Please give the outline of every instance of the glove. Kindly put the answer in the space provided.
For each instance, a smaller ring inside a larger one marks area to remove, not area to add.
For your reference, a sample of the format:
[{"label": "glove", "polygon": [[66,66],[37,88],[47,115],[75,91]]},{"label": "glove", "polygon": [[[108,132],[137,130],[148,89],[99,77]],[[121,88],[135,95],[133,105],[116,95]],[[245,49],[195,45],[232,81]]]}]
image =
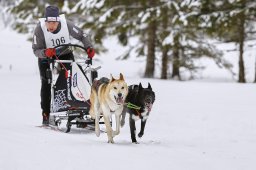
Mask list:
[{"label": "glove", "polygon": [[54,48],[48,48],[45,50],[45,54],[47,58],[51,58],[56,55],[56,49]]},{"label": "glove", "polygon": [[92,59],[93,58],[95,54],[95,50],[91,47],[87,48],[87,52],[86,50],[88,57]]}]

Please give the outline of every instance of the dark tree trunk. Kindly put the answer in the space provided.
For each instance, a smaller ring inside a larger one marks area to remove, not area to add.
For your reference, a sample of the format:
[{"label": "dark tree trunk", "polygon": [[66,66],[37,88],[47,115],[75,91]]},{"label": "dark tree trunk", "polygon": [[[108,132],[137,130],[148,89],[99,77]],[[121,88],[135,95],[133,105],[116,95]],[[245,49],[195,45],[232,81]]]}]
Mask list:
[{"label": "dark tree trunk", "polygon": [[164,46],[162,52],[163,52],[162,61],[161,77],[161,79],[167,79],[167,75],[168,61],[168,50],[167,46]]},{"label": "dark tree trunk", "polygon": [[178,40],[179,38],[177,34],[174,38],[173,54],[173,61],[172,65],[173,63],[172,74],[172,78],[173,78],[177,77],[180,81],[181,80],[179,68],[180,68],[180,64],[179,49],[179,40]]},{"label": "dark tree trunk", "polygon": [[144,77],[150,78],[154,77],[155,61],[155,47],[156,31],[156,23],[157,22],[153,21],[149,24],[148,33],[148,37],[147,44],[148,50],[146,64],[146,68],[145,72]]},{"label": "dark tree trunk", "polygon": [[243,55],[243,50],[244,42],[240,42],[239,47],[239,77],[238,82],[243,83],[247,82],[246,81],[245,76],[244,64]]},{"label": "dark tree trunk", "polygon": [[[147,54],[146,67],[144,77],[151,78],[155,77],[154,76],[155,62],[155,49],[156,43],[155,45],[156,37],[156,32],[157,28],[156,19],[156,11],[152,11],[151,13],[151,17],[152,19],[150,23],[149,24],[147,32],[147,38],[148,36],[147,43],[148,52]],[[154,5],[156,1],[154,0],[149,1],[150,5]]]},{"label": "dark tree trunk", "polygon": [[[161,79],[167,79],[168,61],[168,56],[169,46],[171,45],[166,45],[166,44],[162,46],[162,60],[161,75]],[[163,13],[165,14],[167,14],[162,17],[163,21],[162,19],[163,30],[164,30],[160,36],[162,35],[162,39],[165,39],[168,35],[169,37],[169,32],[167,30],[169,17],[171,17],[168,14],[168,8],[163,8]],[[160,43],[162,43],[161,41]]]},{"label": "dark tree trunk", "polygon": [[238,82],[243,83],[247,82],[246,81],[245,74],[244,61],[243,57],[244,49],[245,33],[245,14],[243,13],[242,12],[240,16],[239,31],[239,77]]}]

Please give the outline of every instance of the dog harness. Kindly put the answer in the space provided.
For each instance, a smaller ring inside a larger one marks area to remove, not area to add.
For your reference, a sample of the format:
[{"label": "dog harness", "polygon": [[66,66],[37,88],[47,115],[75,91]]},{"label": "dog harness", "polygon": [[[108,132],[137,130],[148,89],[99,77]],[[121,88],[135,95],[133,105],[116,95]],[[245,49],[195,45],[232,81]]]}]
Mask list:
[{"label": "dog harness", "polygon": [[109,79],[105,77],[102,77],[102,78],[98,80],[94,80],[93,83],[93,85],[92,85],[95,89],[97,93],[98,93],[98,92],[100,85],[109,83]]},{"label": "dog harness", "polygon": [[137,114],[136,116],[139,116],[141,118],[142,117],[140,112],[138,111],[142,108],[129,102],[127,104],[126,102],[126,107],[130,109],[134,109]]},{"label": "dog harness", "polygon": [[[136,116],[138,116],[142,119],[144,119],[144,116],[142,115],[143,111],[144,110],[140,111],[141,109],[141,107],[134,104],[130,102],[128,102],[127,104],[126,102],[126,107],[130,109],[134,109],[134,110],[136,114]],[[129,90],[133,90],[137,87],[139,86],[137,85],[131,85],[133,86],[129,86]],[[137,95],[139,93],[136,93],[136,97]],[[148,111],[147,116],[149,113]]]},{"label": "dog harness", "polygon": [[[136,116],[139,116],[141,119],[141,113],[138,111],[142,108],[130,102],[127,103],[126,104],[127,108],[132,109],[134,109],[137,114]],[[129,86],[129,90],[134,90],[136,86],[137,87],[139,85],[131,85],[133,86]]]}]

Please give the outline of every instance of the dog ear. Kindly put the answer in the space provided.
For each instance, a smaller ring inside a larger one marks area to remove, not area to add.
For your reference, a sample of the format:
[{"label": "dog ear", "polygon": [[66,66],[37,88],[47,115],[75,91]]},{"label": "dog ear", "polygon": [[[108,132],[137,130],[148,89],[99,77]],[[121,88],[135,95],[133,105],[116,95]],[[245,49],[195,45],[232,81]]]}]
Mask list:
[{"label": "dog ear", "polygon": [[143,89],[142,85],[143,84],[139,83],[139,92],[142,88]]},{"label": "dog ear", "polygon": [[111,73],[110,75],[111,79],[110,82],[111,82],[115,81],[115,77],[114,79]]},{"label": "dog ear", "polygon": [[123,80],[124,80],[124,77],[122,73],[120,73],[120,78],[118,79]]},{"label": "dog ear", "polygon": [[148,89],[152,90],[152,88],[149,82],[148,84]]}]

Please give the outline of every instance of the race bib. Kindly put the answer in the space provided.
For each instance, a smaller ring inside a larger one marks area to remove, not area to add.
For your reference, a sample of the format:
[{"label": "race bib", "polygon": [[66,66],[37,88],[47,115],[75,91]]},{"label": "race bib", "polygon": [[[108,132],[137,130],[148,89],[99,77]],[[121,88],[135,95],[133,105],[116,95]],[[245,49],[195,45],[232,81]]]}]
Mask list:
[{"label": "race bib", "polygon": [[67,23],[66,22],[65,15],[63,14],[61,15],[60,16],[61,28],[59,32],[55,34],[51,33],[52,32],[47,31],[47,28],[45,22],[45,18],[41,18],[39,19],[41,26],[42,29],[44,34],[46,46],[46,48],[53,48],[59,45],[64,44],[69,44],[71,43],[70,36],[68,29]]}]

